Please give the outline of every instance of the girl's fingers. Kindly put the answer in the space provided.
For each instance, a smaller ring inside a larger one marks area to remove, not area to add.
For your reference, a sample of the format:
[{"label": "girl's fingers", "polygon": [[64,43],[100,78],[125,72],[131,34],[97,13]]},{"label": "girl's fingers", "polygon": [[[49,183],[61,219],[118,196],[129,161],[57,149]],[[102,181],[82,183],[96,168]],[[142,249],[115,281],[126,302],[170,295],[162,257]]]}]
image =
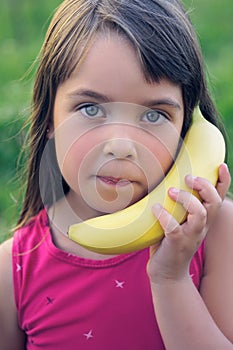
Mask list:
[{"label": "girl's fingers", "polygon": [[180,226],[178,222],[176,220],[171,214],[167,212],[167,210],[163,208],[160,204],[155,204],[152,208],[152,210],[154,214],[159,221],[164,231],[165,236],[166,235],[172,232],[178,231],[180,230]]},{"label": "girl's fingers", "polygon": [[223,163],[225,164],[220,165],[219,170],[219,176],[218,181],[216,187],[217,191],[219,195],[222,199],[223,200],[226,195],[231,183],[231,178],[229,170],[227,164]]},{"label": "girl's fingers", "polygon": [[[180,224],[177,221],[167,210],[157,203],[152,207],[152,211],[159,221],[164,231],[165,236],[158,249],[157,245],[151,252],[151,255],[157,262],[156,266],[161,266],[161,268],[154,270],[152,274],[153,276],[158,275],[176,279],[182,276],[187,276],[189,263],[192,257],[198,248],[206,233],[206,210],[198,199],[191,193],[181,190],[170,188],[168,193],[171,198],[178,203],[179,203],[184,207],[188,214],[187,219],[184,223]],[[164,263],[164,257],[166,257],[166,263]]]},{"label": "girl's fingers", "polygon": [[180,225],[174,217],[166,210],[161,206],[157,203],[152,209],[154,214],[159,221],[164,231],[165,235],[167,235],[172,232],[173,234],[177,233],[182,232],[183,229],[188,230],[191,232],[201,232],[206,224],[207,213],[206,210],[201,203],[195,196],[188,192],[182,190],[178,190],[174,188],[169,188],[169,196],[176,202],[181,204],[188,213],[186,225]]},{"label": "girl's fingers", "polygon": [[197,191],[201,198],[203,204],[206,208],[210,207],[214,207],[219,208],[222,202],[222,199],[219,194],[216,188],[207,180],[203,178],[199,177],[192,177],[191,175],[187,175],[185,179],[187,185],[194,190]]},{"label": "girl's fingers", "polygon": [[199,177],[193,177],[190,175],[186,176],[185,180],[187,185],[191,188],[199,192],[200,196],[204,203],[213,203],[213,204],[221,202],[225,197],[229,188],[231,181],[231,179],[227,164],[226,165],[225,163],[220,165],[219,170],[219,174],[218,181],[216,185],[216,188],[207,180],[203,178]]},{"label": "girl's fingers", "polygon": [[207,211],[206,209],[198,199],[192,194],[188,192],[181,190],[177,191],[177,190],[172,188],[170,189],[169,190],[169,196],[174,200],[181,204],[187,212],[188,214],[187,218],[186,227],[188,223],[188,225],[187,229],[193,232],[198,232],[202,231],[206,224],[207,220]]},{"label": "girl's fingers", "polygon": [[216,188],[206,179],[199,177],[194,177],[188,174],[185,179],[187,186],[199,193],[201,201],[192,194],[186,191],[174,188],[170,188],[168,192],[171,199],[181,204],[188,213],[187,220],[183,227],[179,224],[171,214],[164,209],[161,205],[157,204],[152,208],[154,214],[158,219],[166,235],[172,232],[179,232],[182,228],[191,232],[200,232],[204,229],[206,225],[210,223],[215,216],[217,211],[221,205],[222,201],[226,194],[230,184],[230,176],[228,168],[226,164],[222,164],[219,168],[219,179]]}]

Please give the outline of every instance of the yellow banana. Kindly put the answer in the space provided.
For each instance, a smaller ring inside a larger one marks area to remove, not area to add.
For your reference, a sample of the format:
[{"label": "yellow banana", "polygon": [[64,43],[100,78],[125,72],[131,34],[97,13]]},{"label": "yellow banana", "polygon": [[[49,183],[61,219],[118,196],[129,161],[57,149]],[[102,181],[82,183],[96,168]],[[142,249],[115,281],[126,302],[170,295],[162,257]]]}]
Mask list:
[{"label": "yellow banana", "polygon": [[[193,191],[186,186],[184,179],[185,175],[189,174],[206,178],[214,185],[216,185],[219,165],[224,161],[225,155],[225,145],[223,136],[217,128],[203,117],[199,109],[200,108],[196,108],[193,114],[193,119],[192,124],[186,135],[180,151],[176,160],[166,176],[159,185],[146,196],[136,203],[120,211],[95,218],[70,226],[68,235],[70,239],[87,248],[93,251],[104,254],[116,254],[127,253],[145,248],[158,242],[163,238],[163,230],[159,222],[154,216],[151,209],[153,204],[159,203],[174,216],[179,223],[185,221],[187,215],[183,207],[169,198],[167,192],[170,187],[174,187],[191,192]],[[193,192],[197,197],[197,193]]]}]

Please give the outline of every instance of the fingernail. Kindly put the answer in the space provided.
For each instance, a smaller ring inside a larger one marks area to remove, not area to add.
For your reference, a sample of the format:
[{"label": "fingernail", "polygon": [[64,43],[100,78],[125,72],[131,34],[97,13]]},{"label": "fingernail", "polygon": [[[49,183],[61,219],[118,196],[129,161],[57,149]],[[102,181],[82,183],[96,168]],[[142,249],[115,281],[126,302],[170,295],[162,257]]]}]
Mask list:
[{"label": "fingernail", "polygon": [[155,215],[159,215],[162,209],[162,206],[158,203],[154,204],[154,206],[153,204],[152,209]]},{"label": "fingernail", "polygon": [[169,192],[172,192],[174,194],[178,194],[179,192],[180,191],[176,188],[172,187],[169,189]]},{"label": "fingernail", "polygon": [[158,203],[157,203],[155,204],[154,204],[152,208],[156,210],[161,210],[162,206]]},{"label": "fingernail", "polygon": [[190,174],[189,174],[185,176],[185,180],[189,182],[192,182],[196,180],[197,178],[197,177]]},{"label": "fingernail", "polygon": [[223,163],[223,167],[224,165],[226,170],[229,174],[229,168],[227,164],[228,163]]}]

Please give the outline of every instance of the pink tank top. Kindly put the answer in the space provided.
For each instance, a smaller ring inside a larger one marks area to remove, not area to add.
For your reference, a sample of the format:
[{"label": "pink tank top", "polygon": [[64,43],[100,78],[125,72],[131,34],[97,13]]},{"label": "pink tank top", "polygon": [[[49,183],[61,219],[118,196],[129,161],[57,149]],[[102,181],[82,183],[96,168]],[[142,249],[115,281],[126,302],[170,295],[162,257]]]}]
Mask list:
[{"label": "pink tank top", "polygon": [[[46,211],[42,210],[29,224],[15,233],[13,247],[13,272],[15,299],[18,312],[19,325],[27,335],[27,350],[34,350],[43,348],[47,350],[84,350],[88,349],[97,350],[130,350],[160,350],[165,349],[159,331],[154,312],[149,282],[146,272],[146,266],[149,255],[149,249],[100,261],[84,259],[67,253],[55,247],[52,241]],[[191,262],[190,273],[197,288],[198,288],[202,273],[203,257],[203,243]]]}]

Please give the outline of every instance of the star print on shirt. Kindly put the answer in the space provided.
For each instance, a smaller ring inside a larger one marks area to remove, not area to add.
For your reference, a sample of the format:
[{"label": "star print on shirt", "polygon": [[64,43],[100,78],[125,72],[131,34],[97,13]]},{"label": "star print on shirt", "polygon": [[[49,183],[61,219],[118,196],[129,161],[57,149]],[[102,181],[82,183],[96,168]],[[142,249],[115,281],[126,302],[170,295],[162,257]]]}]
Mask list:
[{"label": "star print on shirt", "polygon": [[115,280],[116,286],[114,287],[123,289],[124,287],[124,285],[125,281],[121,281],[121,282],[117,280]]},{"label": "star print on shirt", "polygon": [[22,270],[22,266],[17,263],[16,266],[16,271],[19,272]]},{"label": "star print on shirt", "polygon": [[33,339],[32,338],[30,339],[29,337],[29,343],[34,344],[35,343]]},{"label": "star print on shirt", "polygon": [[53,304],[53,303],[55,299],[50,297],[46,297],[47,301],[47,305],[49,305]]},{"label": "star print on shirt", "polygon": [[92,329],[87,333],[82,334],[86,337],[87,341],[88,340],[92,338],[93,338],[93,330]]}]

